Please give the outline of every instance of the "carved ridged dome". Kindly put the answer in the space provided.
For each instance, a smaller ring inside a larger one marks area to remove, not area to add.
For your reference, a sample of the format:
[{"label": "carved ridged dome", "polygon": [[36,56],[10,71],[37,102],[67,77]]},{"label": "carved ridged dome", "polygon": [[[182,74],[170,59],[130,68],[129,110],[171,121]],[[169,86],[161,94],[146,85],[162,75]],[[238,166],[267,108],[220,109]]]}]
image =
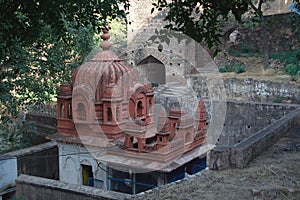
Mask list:
[{"label": "carved ridged dome", "polygon": [[[125,64],[125,62],[118,57],[114,52],[110,51],[111,45],[108,40],[110,37],[108,33],[108,29],[106,26],[103,31],[105,33],[101,36],[104,40],[100,46],[103,50],[95,55],[92,59],[87,62],[83,64],[73,72],[72,77],[73,84],[74,89],[78,84],[82,85],[83,84],[87,86],[92,91],[96,91],[96,87],[102,85],[104,88],[101,90],[103,94],[100,94],[100,96],[104,96],[106,86],[117,85],[123,84],[119,82],[121,78],[131,79],[130,74],[131,67]],[[128,72],[128,76],[124,76]],[[101,84],[98,82],[101,81]]]}]

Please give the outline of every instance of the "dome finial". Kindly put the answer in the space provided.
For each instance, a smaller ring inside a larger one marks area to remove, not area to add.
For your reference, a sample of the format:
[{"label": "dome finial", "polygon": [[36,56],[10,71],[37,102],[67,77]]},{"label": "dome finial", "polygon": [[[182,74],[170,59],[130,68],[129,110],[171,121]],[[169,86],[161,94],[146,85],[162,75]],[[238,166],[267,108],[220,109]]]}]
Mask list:
[{"label": "dome finial", "polygon": [[112,45],[108,40],[110,39],[109,29],[107,24],[105,24],[103,30],[102,28],[103,34],[102,33],[101,37],[104,41],[100,44],[100,46],[103,50],[104,51],[108,51]]}]

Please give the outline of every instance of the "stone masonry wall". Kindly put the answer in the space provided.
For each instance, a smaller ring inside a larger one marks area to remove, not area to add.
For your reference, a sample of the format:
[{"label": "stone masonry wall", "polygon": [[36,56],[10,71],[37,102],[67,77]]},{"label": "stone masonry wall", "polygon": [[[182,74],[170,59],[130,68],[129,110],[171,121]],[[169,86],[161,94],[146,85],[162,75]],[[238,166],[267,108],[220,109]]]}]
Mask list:
[{"label": "stone masonry wall", "polygon": [[217,145],[226,146],[230,146],[236,144],[253,135],[257,132],[272,124],[281,118],[285,116],[293,111],[299,107],[298,105],[288,104],[271,104],[263,103],[241,102],[227,102],[227,106],[225,122],[223,125],[223,129]]},{"label": "stone masonry wall", "polygon": [[[300,86],[292,83],[286,83],[267,81],[262,80],[262,81],[255,80],[251,78],[238,79],[236,78],[223,79],[226,92],[226,99],[229,100],[247,101],[260,102],[271,102],[269,103],[277,102],[300,103]],[[196,93],[200,96],[207,98],[209,97],[209,92],[208,88],[206,84],[208,77],[203,77],[196,76],[192,77],[193,81],[193,88]]]},{"label": "stone masonry wall", "polygon": [[278,120],[269,126],[259,131],[253,135],[238,143],[234,145],[225,147],[221,145],[215,148],[209,152],[208,156],[208,160],[207,164],[210,169],[218,170],[222,170],[228,168],[243,168],[247,166],[249,162],[259,155],[269,147],[275,143],[279,138],[288,133],[288,131],[293,127],[300,126],[300,108],[299,108],[284,117]]},{"label": "stone masonry wall", "polygon": [[[212,101],[210,98],[206,87],[207,93],[196,91],[195,92],[190,88],[174,84],[169,84],[165,86],[160,86],[155,89],[155,104],[160,104],[169,112],[170,108],[175,107],[180,105],[182,109],[190,113],[193,113],[198,104],[198,100],[195,96],[204,96],[205,105],[206,105],[207,116],[208,134],[213,134],[210,130],[211,122],[214,128],[216,125],[214,120],[217,118],[224,118],[225,120],[219,120],[217,126],[221,123],[221,129],[217,130],[212,128],[213,132],[222,131],[221,136],[219,139],[219,144],[226,146],[235,144],[250,136],[258,131],[262,129],[296,109],[299,106],[295,104],[271,103],[261,103],[249,101],[237,102],[239,101],[228,101],[222,105],[223,110],[217,107],[222,102],[218,101]],[[255,82],[257,90],[266,88],[261,88],[262,86]],[[281,93],[288,92],[287,89],[280,89]],[[196,87],[206,85],[201,83]],[[249,84],[248,88],[252,88],[252,84]],[[230,87],[238,91],[236,87]],[[240,90],[246,87],[240,86]],[[159,113],[158,109],[155,113]],[[199,90],[202,91],[203,87]],[[247,93],[247,90],[243,92]],[[196,83],[200,80],[199,78]]]},{"label": "stone masonry wall", "polygon": [[[265,17],[268,27],[269,47],[271,52],[275,52],[293,50],[300,48],[300,31],[298,27],[300,22],[299,17],[294,13],[287,13],[283,14],[271,15]],[[261,27],[257,27],[253,29],[247,28],[238,28],[239,32],[242,34],[242,38],[237,46],[233,46],[233,48],[240,48],[247,49],[247,48],[251,51],[255,52],[262,51],[263,47],[262,46],[262,32]]]},{"label": "stone masonry wall", "polygon": [[121,200],[129,197],[131,195],[109,191],[104,190],[80,185],[70,184],[63,182],[48,179],[32,176],[24,175],[20,175],[16,180],[16,195],[17,199],[32,200],[64,200],[68,199],[77,200]]}]

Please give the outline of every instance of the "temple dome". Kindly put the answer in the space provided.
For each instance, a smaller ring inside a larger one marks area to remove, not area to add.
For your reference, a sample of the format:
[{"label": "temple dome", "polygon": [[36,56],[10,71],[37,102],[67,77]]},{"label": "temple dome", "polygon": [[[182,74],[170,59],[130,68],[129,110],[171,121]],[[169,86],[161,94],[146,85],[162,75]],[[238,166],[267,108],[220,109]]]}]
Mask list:
[{"label": "temple dome", "polygon": [[75,90],[77,85],[85,85],[87,89],[92,92],[96,93],[96,91],[100,92],[99,96],[103,97],[107,87],[122,85],[124,87],[123,82],[130,82],[131,77],[130,73],[131,67],[125,64],[125,62],[118,57],[114,52],[110,51],[111,45],[108,40],[110,37],[108,33],[108,29],[106,26],[103,30],[104,34],[101,36],[104,40],[100,46],[103,50],[95,55],[92,59],[87,62],[83,64],[73,72],[72,77],[73,87]]}]

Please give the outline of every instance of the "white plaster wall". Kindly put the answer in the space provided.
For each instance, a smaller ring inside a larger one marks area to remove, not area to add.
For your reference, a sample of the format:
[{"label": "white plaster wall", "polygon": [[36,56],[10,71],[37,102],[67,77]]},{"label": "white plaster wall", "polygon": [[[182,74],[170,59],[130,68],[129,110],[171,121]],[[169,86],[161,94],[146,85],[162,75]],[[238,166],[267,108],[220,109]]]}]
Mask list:
[{"label": "white plaster wall", "polygon": [[2,161],[0,158],[0,192],[8,187],[16,185],[15,184],[15,180],[17,177],[17,159],[15,158],[4,158]]},{"label": "white plaster wall", "polygon": [[93,174],[94,178],[101,180],[104,182],[102,189],[107,189],[106,176],[106,172],[102,169],[106,169],[106,164],[102,164],[100,169],[94,157],[90,152],[98,152],[100,153],[104,150],[100,149],[92,148],[87,151],[86,148],[82,147],[78,145],[64,144],[58,144],[59,150],[59,170],[60,180],[68,183],[82,185],[82,169],[81,164],[88,165],[92,166]]}]

